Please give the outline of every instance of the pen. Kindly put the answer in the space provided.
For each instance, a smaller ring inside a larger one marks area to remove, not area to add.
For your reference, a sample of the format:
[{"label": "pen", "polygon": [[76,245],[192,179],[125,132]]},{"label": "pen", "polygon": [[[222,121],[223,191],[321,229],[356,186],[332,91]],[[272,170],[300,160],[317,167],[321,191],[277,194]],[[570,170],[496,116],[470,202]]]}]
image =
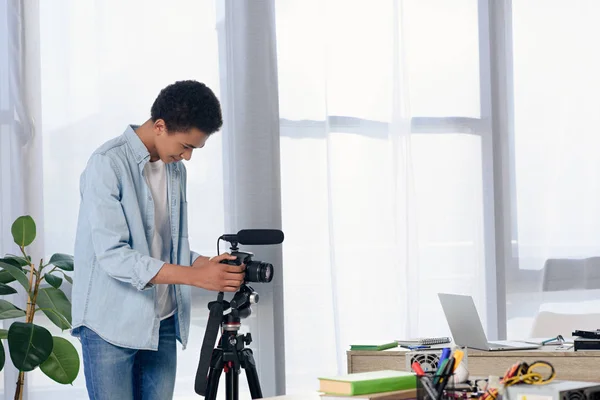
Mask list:
[{"label": "pen", "polygon": [[417,373],[417,379],[419,379],[422,385],[428,393],[431,398],[431,400],[435,400],[437,398],[437,394],[436,394],[430,379],[425,374],[418,362],[413,362],[412,369]]},{"label": "pen", "polygon": [[435,400],[438,399],[439,395],[435,390],[428,376],[422,376],[421,378],[420,376],[421,383],[424,388],[430,396],[431,400]]},{"label": "pen", "polygon": [[406,348],[410,350],[428,349],[431,347],[428,345],[403,345],[400,347]]}]

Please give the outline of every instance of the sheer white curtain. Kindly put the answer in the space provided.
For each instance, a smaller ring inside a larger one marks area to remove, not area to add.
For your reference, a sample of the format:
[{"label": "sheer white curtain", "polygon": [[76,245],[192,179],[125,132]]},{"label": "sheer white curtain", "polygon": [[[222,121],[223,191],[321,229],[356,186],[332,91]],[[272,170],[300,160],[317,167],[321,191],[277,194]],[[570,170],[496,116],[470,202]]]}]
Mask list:
[{"label": "sheer white curtain", "polygon": [[[163,1],[134,0],[130,1],[40,1],[41,79],[42,124],[38,128],[43,138],[45,226],[44,234],[46,253],[62,252],[72,254],[79,200],[79,176],[91,152],[102,143],[122,133],[128,123],[143,123],[150,116],[150,108],[161,88],[178,80],[195,79],[205,83],[219,95],[219,64],[215,1],[183,0],[167,7]],[[223,233],[222,135],[218,133],[207,142],[206,148],[195,151],[191,162],[187,163],[190,240],[195,251],[214,256],[216,238]],[[179,354],[175,399],[198,397],[192,389],[208,311],[207,302],[212,299],[195,294],[189,348]],[[30,399],[86,398],[82,369],[73,387],[57,385],[35,370],[29,377]],[[56,333],[52,324],[46,323],[48,327]],[[64,337],[74,341],[66,331]]]},{"label": "sheer white curtain", "polygon": [[[600,53],[596,50],[595,39],[600,33],[600,28],[596,22],[600,16],[600,4],[592,0],[512,1],[512,58],[514,125],[511,139],[512,149],[512,242],[513,261],[507,268],[508,334],[516,337],[528,335],[538,311],[552,311],[562,313],[597,313],[600,308],[600,286],[596,278],[600,272],[600,231],[600,181],[597,176],[600,169],[600,137],[596,131],[600,121],[598,94],[600,90]],[[545,289],[544,280],[550,284]]]},{"label": "sheer white curtain", "polygon": [[[24,68],[22,62],[24,54],[23,43],[23,11],[19,2],[7,0],[1,0],[0,5],[0,258],[9,253],[16,253],[17,249],[10,234],[13,220],[26,211],[24,182],[25,174],[22,158],[26,151],[26,147],[31,138],[30,123],[29,117],[25,111]],[[0,376],[0,396],[7,399],[14,397],[14,389],[15,385],[9,382],[16,381],[17,372],[10,364],[10,358]],[[3,322],[3,329],[10,325]],[[9,350],[5,345],[5,354]]]},{"label": "sheer white curtain", "polygon": [[[40,137],[35,134],[35,124],[39,111],[37,79],[31,79],[32,73],[37,73],[39,66],[39,58],[37,46],[29,43],[29,38],[35,36],[36,30],[29,32],[31,25],[35,25],[37,14],[24,2],[16,0],[1,0],[0,5],[0,256],[10,253],[18,255],[18,249],[14,243],[10,231],[13,221],[20,215],[31,215],[36,221],[38,232],[43,230],[43,214],[41,180]],[[0,396],[4,399],[13,399],[18,372],[8,358],[0,375]],[[29,252],[35,260],[43,256],[43,237],[38,236],[35,241],[29,248]],[[18,293],[7,299],[23,309],[26,304],[26,295],[20,288],[16,287]],[[3,321],[3,328],[8,328],[13,321]]]},{"label": "sheer white curtain", "polygon": [[479,96],[488,90],[480,80],[478,1],[387,1],[369,2],[281,0],[276,2],[281,129],[282,205],[284,231],[286,367],[288,393],[315,389],[317,376],[346,371],[346,352],[350,344],[449,333],[436,293],[440,292],[473,294],[482,319],[486,322],[485,256],[484,191],[492,185],[485,172],[487,116]]},{"label": "sheer white curtain", "polygon": [[[218,2],[221,84],[224,119],[223,137],[225,217],[227,232],[236,232],[241,229],[281,229],[280,137],[279,133],[277,67],[275,27],[274,0],[248,1],[227,0]],[[252,315],[242,321],[241,330],[251,333],[256,364],[263,396],[270,397],[285,392],[286,347],[284,341],[284,321],[283,278],[286,272],[282,269],[282,250],[280,245],[263,246],[241,246],[242,251],[252,251],[255,255],[255,259],[270,263],[274,266],[273,280],[269,283],[249,283],[260,295],[260,302],[252,307]],[[246,377],[242,376],[240,388],[245,392],[247,388]],[[250,392],[239,395],[249,397]]]}]

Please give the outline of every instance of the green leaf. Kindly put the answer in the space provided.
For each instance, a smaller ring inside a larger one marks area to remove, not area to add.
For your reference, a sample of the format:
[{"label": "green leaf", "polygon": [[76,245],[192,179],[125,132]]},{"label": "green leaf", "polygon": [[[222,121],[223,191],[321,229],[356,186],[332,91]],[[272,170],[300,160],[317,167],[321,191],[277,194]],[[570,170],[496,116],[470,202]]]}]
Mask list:
[{"label": "green leaf", "polygon": [[19,267],[15,267],[14,265],[6,263],[0,261],[0,267],[6,271],[14,278],[25,288],[28,293],[29,291],[29,283],[28,279],[26,275]]},{"label": "green leaf", "polygon": [[44,277],[48,283],[52,286],[57,289],[61,286],[62,282],[62,278],[59,277],[48,273],[44,275]]},{"label": "green leaf", "polygon": [[74,263],[73,256],[65,254],[57,253],[50,258],[49,264],[52,264],[61,269],[67,271],[73,271],[74,267]]},{"label": "green leaf", "polygon": [[11,303],[5,300],[0,300],[0,319],[10,319],[14,318],[23,317],[26,315],[25,311],[16,307]]},{"label": "green leaf", "polygon": [[[0,262],[12,265],[22,270],[22,265],[24,260],[26,259],[14,256],[8,256],[4,258],[0,258]],[[15,278],[7,271],[0,271],[0,283],[6,284],[15,281]],[[24,264],[28,266],[28,263]]]},{"label": "green leaf", "polygon": [[15,279],[8,271],[3,270],[1,271],[0,272],[0,283],[7,284],[12,282],[16,280]]},{"label": "green leaf", "polygon": [[0,339],[7,339],[8,335],[8,330],[4,329],[0,329]]},{"label": "green leaf", "polygon": [[[71,328],[71,304],[65,294],[61,290],[53,288],[45,288],[38,291],[37,304],[48,318],[57,326],[63,330]],[[57,313],[64,317],[64,319],[60,317],[51,311],[46,309],[52,309]]]},{"label": "green leaf", "polygon": [[65,279],[66,280],[71,284],[73,284],[73,282],[72,278],[63,271],[60,272],[62,272]]},{"label": "green leaf", "polygon": [[40,326],[29,323],[14,322],[10,327],[8,333],[8,337],[9,351],[12,362],[18,370],[27,372],[34,369],[48,359],[53,349],[53,340],[52,336],[48,330]]},{"label": "green leaf", "polygon": [[55,381],[62,384],[71,384],[76,378],[79,372],[80,365],[80,361],[78,353],[74,346],[67,340],[63,338],[54,336],[53,339],[53,350],[47,360],[40,365],[40,369],[49,377]]},{"label": "green leaf", "polygon": [[30,264],[29,261],[22,257],[19,257],[12,255],[1,258],[0,257],[0,261],[3,262],[8,263],[17,267],[21,268]]},{"label": "green leaf", "polygon": [[0,295],[7,295],[17,293],[17,292],[13,287],[0,283]]},{"label": "green leaf", "polygon": [[0,341],[0,371],[2,370],[5,364],[5,351],[2,343]]},{"label": "green leaf", "polygon": [[25,247],[30,245],[34,240],[36,236],[36,226],[34,221],[31,216],[22,216],[17,218],[13,224],[11,230],[13,237],[15,243],[21,247]]}]

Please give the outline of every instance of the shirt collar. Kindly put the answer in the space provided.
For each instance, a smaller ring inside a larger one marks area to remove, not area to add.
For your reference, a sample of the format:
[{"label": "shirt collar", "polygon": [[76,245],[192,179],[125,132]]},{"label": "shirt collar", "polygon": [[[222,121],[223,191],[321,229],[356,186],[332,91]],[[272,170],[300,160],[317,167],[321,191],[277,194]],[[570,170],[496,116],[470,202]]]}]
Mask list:
[{"label": "shirt collar", "polygon": [[[137,163],[139,164],[143,162],[145,166],[145,163],[150,160],[150,155],[148,150],[135,131],[135,129],[139,128],[139,125],[133,125],[128,125],[128,126],[124,133],[124,135],[130,146],[132,150]],[[167,170],[171,169],[178,173],[179,169],[179,165],[180,161],[179,162],[166,164]]]},{"label": "shirt collar", "polygon": [[135,157],[137,163],[141,163],[141,162],[149,159],[150,155],[147,148],[136,133],[135,129],[139,128],[139,125],[128,125],[127,129],[125,130],[124,135],[130,146],[132,150]]}]

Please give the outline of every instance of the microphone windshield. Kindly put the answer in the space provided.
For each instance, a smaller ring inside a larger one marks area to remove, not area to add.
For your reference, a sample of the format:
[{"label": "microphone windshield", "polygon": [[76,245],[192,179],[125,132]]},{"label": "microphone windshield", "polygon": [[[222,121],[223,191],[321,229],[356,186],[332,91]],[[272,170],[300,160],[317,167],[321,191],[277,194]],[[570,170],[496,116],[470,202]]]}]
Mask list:
[{"label": "microphone windshield", "polygon": [[278,244],[282,243],[284,239],[284,235],[281,230],[265,229],[244,229],[246,230],[241,230],[237,233],[237,237],[238,243],[245,245],[271,245]]}]

